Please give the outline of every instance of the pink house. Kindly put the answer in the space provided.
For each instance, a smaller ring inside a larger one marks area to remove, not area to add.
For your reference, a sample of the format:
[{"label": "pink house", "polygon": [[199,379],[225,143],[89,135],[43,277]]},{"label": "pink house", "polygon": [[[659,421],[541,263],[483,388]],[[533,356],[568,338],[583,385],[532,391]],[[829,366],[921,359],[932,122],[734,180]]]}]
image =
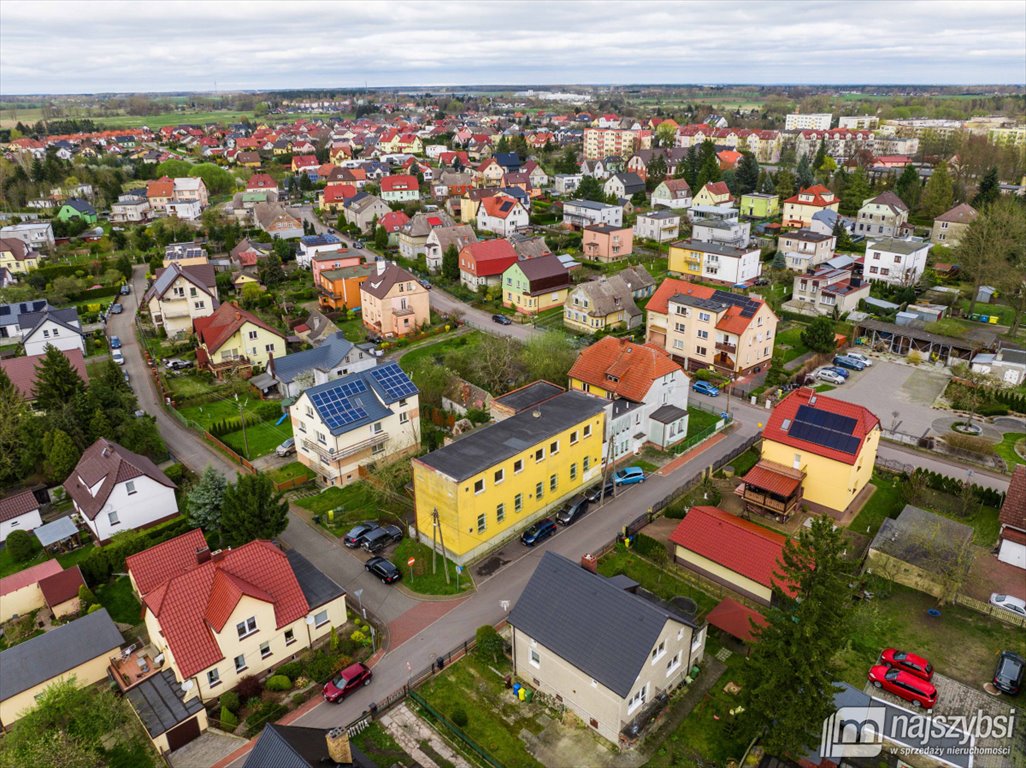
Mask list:
[{"label": "pink house", "polygon": [[588,226],[583,229],[582,254],[585,258],[593,261],[610,262],[621,260],[631,253],[633,248],[633,227],[619,227],[606,224]]},{"label": "pink house", "polygon": [[319,278],[321,272],[355,266],[360,266],[361,258],[358,253],[352,253],[342,250],[318,253],[311,258],[311,268],[314,287],[320,285]]}]

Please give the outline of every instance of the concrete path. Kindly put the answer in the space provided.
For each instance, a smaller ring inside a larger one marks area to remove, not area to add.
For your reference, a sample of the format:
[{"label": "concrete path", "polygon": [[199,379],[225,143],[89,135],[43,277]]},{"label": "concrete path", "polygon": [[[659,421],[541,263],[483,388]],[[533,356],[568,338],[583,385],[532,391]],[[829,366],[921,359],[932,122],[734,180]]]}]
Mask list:
[{"label": "concrete path", "polygon": [[422,749],[422,744],[426,742],[435,754],[457,768],[472,768],[470,764],[444,741],[437,732],[418,717],[404,703],[382,716],[379,722],[393,737],[402,749],[418,764],[424,768],[444,768]]},{"label": "concrete path", "polygon": [[173,768],[209,768],[245,744],[246,739],[216,729],[210,728],[193,741],[169,754],[168,760]]}]

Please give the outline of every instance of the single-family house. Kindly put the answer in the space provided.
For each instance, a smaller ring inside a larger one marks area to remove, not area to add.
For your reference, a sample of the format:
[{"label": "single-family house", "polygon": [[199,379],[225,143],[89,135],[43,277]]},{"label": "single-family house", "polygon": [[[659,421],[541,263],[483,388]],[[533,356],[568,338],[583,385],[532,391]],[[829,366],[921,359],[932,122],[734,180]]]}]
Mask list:
[{"label": "single-family house", "polygon": [[100,438],[84,451],[74,470],[63,485],[77,512],[98,542],[105,543],[118,533],[148,527],[179,515],[175,495],[176,485],[148,458],[130,451],[106,438]]},{"label": "single-family house", "polygon": [[629,329],[640,327],[644,315],[635,303],[630,283],[619,273],[609,277],[582,283],[571,289],[564,306],[564,324],[572,330],[592,334],[605,330],[610,330],[622,327]]},{"label": "single-family house", "polygon": [[67,222],[73,220],[81,220],[88,224],[96,224],[98,218],[96,210],[93,205],[85,200],[76,198],[72,198],[65,201],[57,213],[56,218],[63,222]]},{"label": "single-family house", "polygon": [[[937,217],[934,221],[931,232],[931,242],[948,246],[957,246],[968,225],[978,216],[978,212],[970,205],[966,203],[961,203]],[[4,233],[1,229],[0,234]]]},{"label": "single-family house", "polygon": [[634,228],[634,232],[639,238],[651,240],[661,243],[676,240],[679,236],[681,219],[680,214],[669,208],[660,208],[650,212],[638,214]]},{"label": "single-family house", "polygon": [[328,486],[343,486],[361,479],[367,465],[379,461],[386,462],[417,451],[420,445],[419,390],[396,363],[388,363],[305,389],[290,410],[299,461],[313,471],[321,483]]},{"label": "single-family house", "polygon": [[255,205],[253,209],[253,216],[259,228],[275,239],[289,239],[302,237],[304,233],[301,220],[289,213],[285,207],[278,203],[262,202]]},{"label": "single-family house", "polygon": [[300,236],[299,247],[296,257],[296,265],[307,269],[311,268],[311,260],[313,256],[326,252],[336,252],[344,250],[346,247],[338,236],[330,233]]},{"label": "single-family house", "polygon": [[603,185],[603,190],[604,194],[613,196],[617,198],[629,198],[636,194],[645,193],[645,181],[635,173],[629,172],[613,174]]},{"label": "single-family house", "polygon": [[399,203],[419,200],[419,183],[415,175],[392,175],[383,177],[380,182],[381,197],[385,202]]},{"label": "single-family house", "polygon": [[13,275],[24,274],[39,267],[40,254],[27,246],[23,241],[13,238],[0,238],[0,269],[5,269]]},{"label": "single-family house", "polygon": [[219,378],[227,371],[251,370],[256,366],[265,367],[271,357],[280,357],[286,355],[285,336],[253,314],[231,302],[221,304],[211,315],[195,319],[193,324],[197,339],[197,367],[208,369]]},{"label": "single-family house", "polygon": [[23,313],[18,317],[19,333],[26,356],[43,355],[49,345],[66,352],[75,349],[85,353],[84,337],[76,308],[70,307],[65,309],[46,309],[36,312]]},{"label": "single-family house", "polygon": [[364,327],[387,338],[400,338],[415,332],[430,324],[430,302],[428,290],[412,273],[394,263],[381,260],[376,263],[370,275],[360,284],[361,302],[361,316]]},{"label": "single-family house", "polygon": [[285,398],[297,398],[305,389],[331,381],[356,372],[373,368],[377,363],[377,359],[370,351],[347,340],[342,331],[337,331],[326,338],[313,348],[293,353],[271,360],[268,366],[268,373],[277,381],[279,394]]},{"label": "single-family house", "polygon": [[507,238],[513,246],[519,260],[524,261],[550,255],[552,252],[542,235],[532,236],[526,233],[515,233]]},{"label": "single-family house", "polygon": [[886,238],[869,240],[864,263],[864,275],[866,279],[901,286],[911,286],[917,284],[925,270],[931,243],[914,238]]},{"label": "single-family house", "polygon": [[876,415],[864,407],[828,396],[803,387],[789,394],[770,414],[763,432],[762,458],[805,473],[802,488],[803,504],[815,511],[839,517],[860,497],[871,478],[881,434],[880,422]]},{"label": "single-family house", "polygon": [[374,273],[376,268],[374,264],[359,264],[336,269],[329,269],[318,271],[317,278],[318,299],[321,307],[333,310],[353,310],[361,306],[361,296],[360,287],[364,281]]},{"label": "single-family house", "polygon": [[246,758],[243,768],[266,768],[271,765],[292,768],[375,768],[376,764],[363,754],[355,744],[351,743],[348,730],[342,726],[327,729],[267,723]]},{"label": "single-family house", "polygon": [[586,200],[569,200],[564,202],[562,223],[566,226],[578,230],[593,224],[605,224],[621,228],[623,221],[623,208],[620,206]]},{"label": "single-family house", "polygon": [[214,268],[210,263],[184,266],[174,261],[170,266],[158,270],[154,282],[144,295],[142,302],[148,309],[152,321],[157,328],[164,328],[169,338],[192,333],[194,319],[208,316],[216,310],[219,304]]},{"label": "single-family house", "polygon": [[425,254],[428,237],[434,229],[454,226],[454,222],[450,216],[444,212],[435,211],[427,213],[417,213],[403,226],[398,235],[398,239],[400,254],[403,258],[414,260],[421,254]]},{"label": "single-family house", "polygon": [[706,626],[622,575],[608,579],[556,553],[545,552],[507,619],[512,629],[513,675],[570,709],[590,728],[613,744],[620,744],[623,732],[631,733],[631,726],[680,686],[704,658]]},{"label": "single-family house", "polygon": [[708,280],[733,285],[753,281],[761,274],[760,250],[758,246],[746,244],[740,247],[716,241],[705,242],[692,238],[671,244],[668,255],[668,271],[674,275],[679,275],[689,279]]},{"label": "single-family house", "polygon": [[709,206],[728,205],[734,202],[734,198],[725,182],[707,182],[694,197],[693,204],[697,206]]},{"label": "single-family house", "polygon": [[811,227],[814,215],[823,210],[838,211],[840,201],[838,197],[826,187],[819,183],[808,188],[802,189],[792,197],[786,199],[783,204],[782,225],[786,227]]},{"label": "single-family house", "polygon": [[373,222],[380,219],[391,211],[389,205],[379,197],[362,192],[349,199],[344,209],[344,216],[347,224],[356,225],[363,234],[370,234]]},{"label": "single-family house", "polygon": [[688,421],[687,407],[689,379],[681,367],[662,349],[608,336],[583,349],[568,373],[570,390],[583,391],[608,400],[605,441],[611,448],[611,460],[615,462],[627,455],[636,454],[647,444],[666,449],[686,438]]},{"label": "single-family house", "polygon": [[477,212],[477,227],[479,231],[495,233],[501,237],[509,236],[518,230],[527,227],[529,223],[529,212],[518,200],[504,194],[486,198],[482,200]]},{"label": "single-family house", "polygon": [[248,238],[243,238],[230,252],[230,261],[233,268],[240,269],[256,267],[261,260],[270,256],[273,251],[272,244],[253,241]]},{"label": "single-family house", "polygon": [[41,504],[32,490],[21,490],[0,498],[0,543],[4,542],[10,533],[16,530],[31,531],[42,525],[40,510]]},{"label": "single-family house", "polygon": [[55,244],[52,224],[48,221],[30,221],[6,226],[0,228],[0,238],[10,238],[20,240],[32,250],[48,252],[52,250]]},{"label": "single-family house", "polygon": [[558,195],[566,195],[574,193],[583,179],[583,174],[557,174],[553,176],[553,192]]},{"label": "single-family house", "polygon": [[344,209],[346,202],[358,194],[358,190],[355,185],[344,183],[330,183],[320,192],[319,199],[319,207],[324,211],[336,213]]},{"label": "single-family house", "polygon": [[479,239],[471,226],[466,224],[462,224],[449,227],[438,227],[431,229],[425,242],[426,265],[431,272],[440,272],[445,252],[452,246],[456,249],[457,254],[468,244],[476,243]]},{"label": "single-family house", "polygon": [[825,265],[812,273],[802,273],[794,276],[792,297],[784,306],[787,310],[824,315],[832,315],[836,312],[838,316],[843,316],[850,312],[858,309],[859,301],[869,298],[871,284],[852,274],[852,268],[836,269]]},{"label": "single-family house", "polygon": [[174,180],[166,176],[157,179],[148,181],[146,187],[146,195],[151,208],[156,213],[165,213],[167,209],[167,205],[173,200],[175,187]]},{"label": "single-family house", "polygon": [[118,224],[126,223],[133,224],[145,222],[149,219],[152,209],[143,189],[133,191],[135,192],[120,195],[117,201],[111,203],[110,222]]},{"label": "single-family house", "polygon": [[515,250],[508,240],[500,238],[467,244],[459,253],[459,264],[461,283],[474,291],[479,291],[482,287],[501,284],[503,272],[518,260]]},{"label": "single-family house", "polygon": [[865,200],[856,217],[855,233],[867,237],[893,237],[903,235],[908,226],[909,208],[894,192],[886,191],[874,197]]},{"label": "single-family house", "polygon": [[0,622],[6,622],[15,616],[24,616],[29,615],[43,608],[47,603],[39,585],[41,581],[63,572],[63,568],[56,559],[50,559],[0,578]]},{"label": "single-family house", "polygon": [[581,248],[583,256],[590,260],[608,263],[621,260],[630,255],[633,249],[633,228],[603,224],[584,226],[583,231]]},{"label": "single-family house", "polygon": [[173,185],[172,202],[189,202],[194,201],[198,203],[201,209],[206,207],[209,202],[209,197],[207,188],[202,178],[198,177],[178,177],[173,180]]},{"label": "single-family house", "polygon": [[1002,562],[1010,564],[1022,569],[1026,569],[1026,465],[1019,464],[1014,469],[999,516],[1000,530],[997,557]]},{"label": "single-family house", "polygon": [[320,273],[326,271],[337,270],[360,265],[363,260],[359,251],[347,251],[344,246],[340,246],[341,250],[327,250],[316,253],[311,257],[310,262],[312,281],[315,286],[320,286]]},{"label": "single-family house", "polygon": [[693,201],[690,187],[685,179],[664,179],[653,191],[651,197],[651,203],[653,207],[664,207],[672,209],[687,209],[691,207]]},{"label": "single-family house", "polygon": [[385,231],[387,235],[389,245],[397,245],[399,232],[409,223],[410,217],[403,211],[390,211],[379,219],[377,226]]},{"label": "single-family house", "polygon": [[833,257],[836,244],[836,237],[831,233],[818,232],[810,228],[800,229],[781,233],[777,240],[777,250],[783,253],[787,269],[802,273],[814,270]]},{"label": "single-family house", "polygon": [[209,263],[208,253],[201,243],[193,241],[170,243],[165,247],[162,265],[166,267],[176,264],[183,266],[205,265]]},{"label": "single-family house", "polygon": [[739,207],[741,215],[753,219],[767,219],[776,217],[780,211],[780,200],[778,195],[765,193],[752,192],[741,195]]},{"label": "single-family house", "polygon": [[439,529],[447,556],[462,565],[518,534],[525,527],[599,478],[602,470],[604,401],[581,392],[564,392],[501,421],[481,427],[432,452],[412,459],[417,532],[422,542],[431,543],[432,530]]},{"label": "single-family house", "polygon": [[347,620],[345,591],[293,550],[287,554],[267,540],[255,540],[231,550],[210,552],[200,530],[196,529],[126,558],[125,564],[132,586],[143,604],[144,620],[152,646],[165,657],[165,666],[173,672],[177,683],[188,691],[186,701],[196,698],[207,704],[235,686],[243,677],[256,676],[313,645]]},{"label": "single-family house", "polygon": [[550,254],[524,260],[518,260],[509,265],[502,275],[503,305],[525,314],[534,314],[563,304],[568,296],[571,285],[570,272],[557,256]]},{"label": "single-family house", "polygon": [[118,651],[125,641],[105,607],[25,641],[0,652],[0,665],[5,671],[0,677],[0,726],[6,730],[37,704],[38,698],[48,686],[72,678],[78,687],[90,686],[106,679],[110,656]]}]

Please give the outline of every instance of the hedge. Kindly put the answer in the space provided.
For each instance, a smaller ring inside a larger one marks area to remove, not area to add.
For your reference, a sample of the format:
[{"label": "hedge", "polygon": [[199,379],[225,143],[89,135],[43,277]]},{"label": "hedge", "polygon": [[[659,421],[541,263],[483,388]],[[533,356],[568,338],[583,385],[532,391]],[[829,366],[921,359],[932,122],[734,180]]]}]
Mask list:
[{"label": "hedge", "polygon": [[106,298],[119,294],[120,286],[114,286],[107,286],[81,291],[69,296],[69,300],[77,302],[93,299]]},{"label": "hedge", "polygon": [[[916,475],[925,477],[927,487],[940,492],[951,495],[958,495],[961,491],[964,481],[919,467],[912,471]],[[979,502],[986,506],[1000,508],[1004,502],[1005,494],[994,489],[972,484],[972,488],[974,495]]]},{"label": "hedge", "polygon": [[116,535],[108,544],[94,549],[80,563],[82,573],[87,582],[95,586],[107,583],[113,573],[125,571],[125,558],[187,532],[194,527],[183,515],[156,527],[145,530],[127,532]]}]

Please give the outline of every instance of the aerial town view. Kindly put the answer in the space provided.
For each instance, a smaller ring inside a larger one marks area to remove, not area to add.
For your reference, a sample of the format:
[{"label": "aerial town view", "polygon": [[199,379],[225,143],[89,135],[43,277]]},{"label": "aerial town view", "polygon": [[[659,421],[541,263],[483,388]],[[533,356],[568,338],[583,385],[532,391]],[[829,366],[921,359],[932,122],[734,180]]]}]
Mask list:
[{"label": "aerial town view", "polygon": [[1026,104],[1026,0],[766,3],[692,0],[183,2],[143,3],[0,0],[0,768],[1026,768]]}]

